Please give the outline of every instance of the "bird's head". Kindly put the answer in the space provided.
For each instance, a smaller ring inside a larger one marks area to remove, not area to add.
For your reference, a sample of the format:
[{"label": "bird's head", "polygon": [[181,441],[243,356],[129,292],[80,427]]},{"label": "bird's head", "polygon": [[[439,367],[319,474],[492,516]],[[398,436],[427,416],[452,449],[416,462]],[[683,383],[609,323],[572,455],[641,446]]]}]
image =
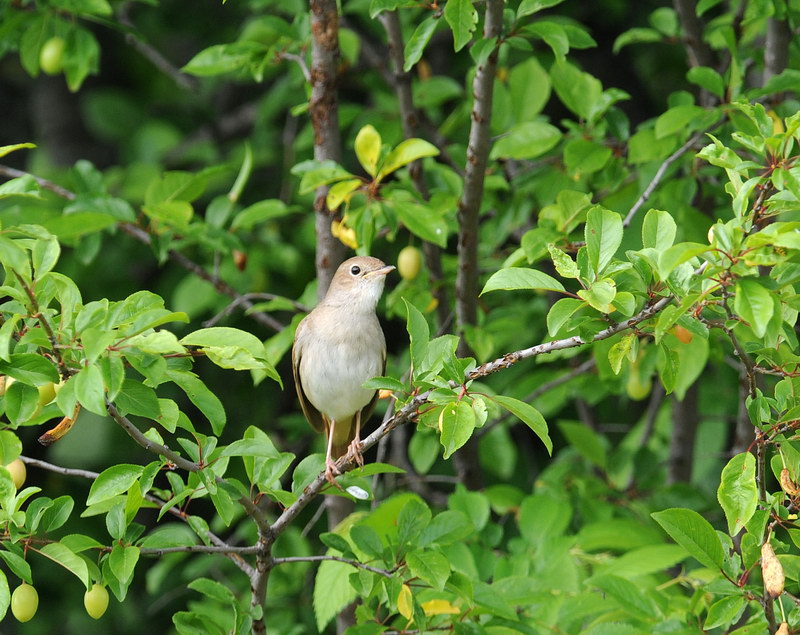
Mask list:
[{"label": "bird's head", "polygon": [[374,257],[359,256],[348,259],[339,266],[333,278],[325,299],[326,304],[343,304],[351,306],[354,311],[374,311],[383,290],[385,282],[385,276],[396,268]]}]

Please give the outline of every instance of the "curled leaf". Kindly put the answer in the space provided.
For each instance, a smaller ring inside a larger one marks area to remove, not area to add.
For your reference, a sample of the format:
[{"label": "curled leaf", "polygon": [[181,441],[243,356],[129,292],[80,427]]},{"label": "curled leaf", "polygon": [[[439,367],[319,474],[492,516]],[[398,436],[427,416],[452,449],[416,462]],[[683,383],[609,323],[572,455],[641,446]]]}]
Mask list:
[{"label": "curled leaf", "polygon": [[785,575],[782,566],[769,542],[765,542],[761,548],[761,564],[763,581],[765,590],[772,599],[777,598],[783,593],[785,581]]}]

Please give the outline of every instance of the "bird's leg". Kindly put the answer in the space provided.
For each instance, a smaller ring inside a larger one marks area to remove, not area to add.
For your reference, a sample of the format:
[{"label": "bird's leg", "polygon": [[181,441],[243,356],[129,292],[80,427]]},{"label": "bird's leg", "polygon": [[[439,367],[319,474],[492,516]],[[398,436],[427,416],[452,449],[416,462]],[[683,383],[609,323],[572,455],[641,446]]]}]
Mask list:
[{"label": "bird's leg", "polygon": [[355,434],[353,439],[348,447],[347,455],[348,459],[353,460],[361,467],[365,466],[361,450],[360,429],[361,411],[359,410],[355,415]]},{"label": "bird's leg", "polygon": [[332,449],[335,425],[335,420],[331,419],[328,431],[328,440],[326,456],[326,465],[325,476],[327,481],[331,484],[341,489],[341,486],[335,481],[335,476],[340,475],[341,473],[335,464],[335,462],[332,458]]}]

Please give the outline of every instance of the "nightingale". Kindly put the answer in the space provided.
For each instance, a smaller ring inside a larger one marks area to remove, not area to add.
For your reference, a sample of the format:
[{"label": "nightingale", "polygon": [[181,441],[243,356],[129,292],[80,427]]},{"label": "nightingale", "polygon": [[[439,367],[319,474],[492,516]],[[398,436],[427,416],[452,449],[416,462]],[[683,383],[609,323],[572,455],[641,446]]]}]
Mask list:
[{"label": "nightingale", "polygon": [[363,466],[363,460],[360,449],[360,429],[373,410],[377,399],[377,391],[365,389],[363,383],[384,373],[386,362],[385,338],[375,311],[385,283],[385,276],[396,268],[373,257],[353,257],[339,265],[324,298],[297,326],[292,352],[293,375],[300,405],[307,420],[317,431],[326,435],[326,479],[336,486],[335,477],[339,472],[334,461],[345,454]]}]

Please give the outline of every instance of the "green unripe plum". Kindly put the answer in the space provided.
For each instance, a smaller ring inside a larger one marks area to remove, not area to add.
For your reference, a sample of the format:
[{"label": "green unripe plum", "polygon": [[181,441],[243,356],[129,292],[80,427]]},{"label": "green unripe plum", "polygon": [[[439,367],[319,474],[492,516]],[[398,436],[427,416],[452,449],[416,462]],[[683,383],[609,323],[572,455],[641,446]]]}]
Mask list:
[{"label": "green unripe plum", "polygon": [[60,73],[63,68],[63,55],[66,44],[65,40],[57,35],[47,40],[40,51],[39,63],[43,72],[49,75],[54,75]]},{"label": "green unripe plum", "polygon": [[109,603],[109,595],[105,586],[95,583],[90,590],[85,592],[84,599],[84,605],[87,612],[93,619],[100,619],[106,611]]},{"label": "green unripe plum", "polygon": [[411,246],[407,246],[402,249],[398,255],[397,266],[400,276],[405,280],[413,280],[419,274],[422,264],[422,254],[418,248]]},{"label": "green unripe plum", "polygon": [[38,393],[39,391],[38,404],[41,406],[48,404],[54,400],[56,396],[56,390],[54,382],[48,382],[37,387]]},{"label": "green unripe plum", "polygon": [[11,475],[15,486],[18,491],[21,488],[26,479],[26,467],[21,459],[17,458],[9,464],[5,466]]},{"label": "green unripe plum", "polygon": [[34,587],[24,582],[15,589],[11,597],[11,611],[15,618],[20,622],[27,622],[33,618],[37,612],[39,600],[37,591]]}]

